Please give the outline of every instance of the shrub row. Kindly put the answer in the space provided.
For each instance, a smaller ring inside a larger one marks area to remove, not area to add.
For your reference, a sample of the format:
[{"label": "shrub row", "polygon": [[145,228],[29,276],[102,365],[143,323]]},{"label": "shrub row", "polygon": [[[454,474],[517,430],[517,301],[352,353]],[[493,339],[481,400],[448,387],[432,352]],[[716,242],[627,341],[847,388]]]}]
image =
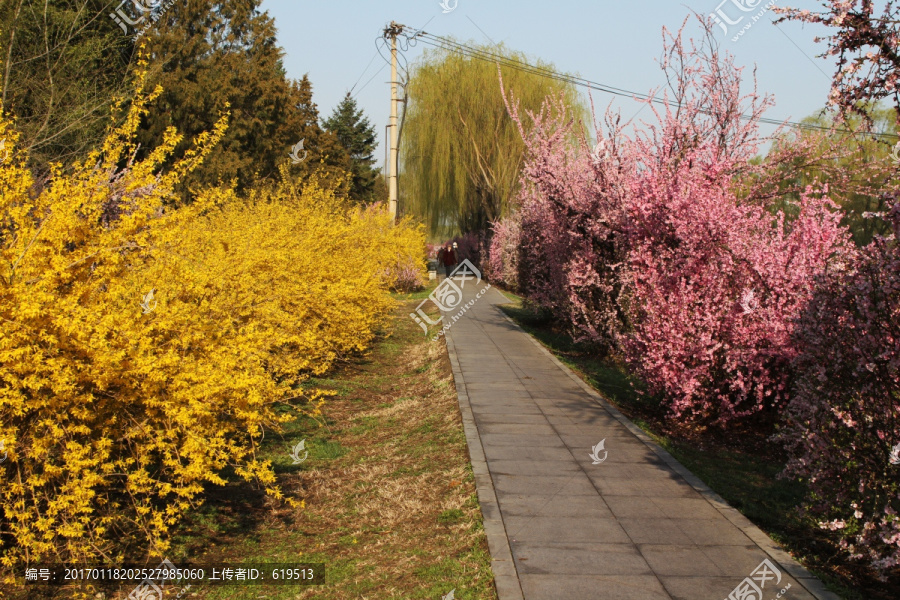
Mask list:
[{"label": "shrub row", "polygon": [[[679,35],[667,45],[665,65],[672,65],[673,108],[656,111],[657,121],[625,136],[614,114],[607,117],[609,136],[593,147],[567,117],[563,103],[549,100],[541,114],[531,114],[528,130],[514,103],[509,106],[528,147],[516,213],[494,224],[489,263],[493,279],[516,287],[531,302],[551,312],[579,338],[620,354],[667,406],[673,422],[704,426],[775,417],[780,425],[779,439],[790,452],[786,474],[808,480],[811,494],[805,505],[854,555],[883,570],[900,565],[900,467],[890,464],[891,449],[900,444],[900,263],[896,234],[900,235],[900,208],[894,208],[895,235],[857,250],[826,187],[805,189],[788,214],[789,200],[761,184],[784,165],[752,160],[758,149],[757,124],[767,99],[740,96],[740,69],[717,53],[685,48]],[[780,147],[777,160],[798,161],[812,146]]]},{"label": "shrub row", "polygon": [[178,161],[170,158],[181,137],[169,130],[165,145],[134,161],[136,127],[157,94],[139,92],[137,96],[102,146],[68,172],[57,170],[39,190],[34,184],[12,123],[0,120],[0,135],[10,153],[0,165],[0,436],[7,457],[0,465],[0,545],[3,567],[57,560],[121,559],[126,551],[159,555],[167,550],[169,531],[201,499],[204,486],[223,483],[227,469],[260,484],[275,499],[283,498],[270,464],[255,455],[263,428],[277,428],[293,416],[275,406],[288,403],[316,415],[324,396],[305,381],[367,347],[392,306],[389,290],[424,278],[424,231],[407,221],[394,226],[383,208],[352,209],[314,179],[294,184],[285,168],[281,184],[240,197],[224,188],[197,191],[190,205],[173,208],[174,187],[203,159],[225,130],[225,118]]}]

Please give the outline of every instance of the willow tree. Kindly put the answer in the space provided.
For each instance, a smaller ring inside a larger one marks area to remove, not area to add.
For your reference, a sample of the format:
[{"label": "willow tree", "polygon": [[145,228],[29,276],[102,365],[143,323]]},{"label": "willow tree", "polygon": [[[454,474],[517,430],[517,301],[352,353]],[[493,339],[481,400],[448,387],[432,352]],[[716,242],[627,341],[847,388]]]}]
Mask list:
[{"label": "willow tree", "polygon": [[[462,55],[445,49],[428,50],[412,68],[407,88],[407,106],[402,128],[401,145],[401,202],[404,212],[415,214],[427,224],[432,236],[485,230],[489,222],[505,215],[518,189],[518,177],[524,155],[524,143],[517,128],[507,112],[502,95],[497,63]],[[584,116],[586,112],[575,87],[555,79],[510,66],[501,66],[503,85],[524,110],[539,111],[548,95],[562,96],[572,114]],[[501,63],[527,64],[523,54],[510,51],[502,45],[478,47],[479,51],[504,57]],[[552,64],[530,63],[543,70],[553,71]]]},{"label": "willow tree", "polygon": [[[878,215],[885,215],[894,201],[900,178],[891,146],[895,140],[889,136],[897,133],[894,109],[883,105],[864,106],[868,120],[853,112],[841,117],[835,109],[828,108],[804,119],[802,124],[818,127],[821,131],[794,129],[778,136],[763,163],[773,170],[771,179],[778,186],[773,192],[774,197],[781,199],[771,207],[783,211],[790,217],[798,215],[800,194],[809,185],[820,187],[822,182],[828,182],[828,196],[840,207],[843,214],[843,224],[849,228],[858,246],[868,245],[875,235],[888,235],[891,231],[890,223]],[[889,134],[884,138],[858,134],[865,129],[877,134]],[[796,149],[791,160],[779,161],[774,157],[789,155],[792,149]]]}]

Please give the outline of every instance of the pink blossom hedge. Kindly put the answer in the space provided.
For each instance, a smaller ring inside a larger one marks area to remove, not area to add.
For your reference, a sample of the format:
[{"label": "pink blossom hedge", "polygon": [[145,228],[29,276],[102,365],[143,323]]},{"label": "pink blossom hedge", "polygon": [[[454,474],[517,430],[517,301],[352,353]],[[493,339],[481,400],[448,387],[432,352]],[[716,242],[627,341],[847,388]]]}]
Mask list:
[{"label": "pink blossom hedge", "polygon": [[[868,561],[882,571],[900,566],[900,465],[892,464],[892,448],[900,450],[900,249],[896,243],[900,232],[900,204],[895,205],[890,216],[894,232],[892,239],[880,238],[861,250],[859,259],[851,268],[824,282],[804,310],[793,340],[800,351],[792,363],[798,377],[786,416],[787,424],[780,437],[787,445],[791,459],[785,474],[806,478],[812,495],[809,510],[820,518],[821,526],[837,533],[841,544],[854,556]],[[900,463],[895,449],[893,460]]]}]

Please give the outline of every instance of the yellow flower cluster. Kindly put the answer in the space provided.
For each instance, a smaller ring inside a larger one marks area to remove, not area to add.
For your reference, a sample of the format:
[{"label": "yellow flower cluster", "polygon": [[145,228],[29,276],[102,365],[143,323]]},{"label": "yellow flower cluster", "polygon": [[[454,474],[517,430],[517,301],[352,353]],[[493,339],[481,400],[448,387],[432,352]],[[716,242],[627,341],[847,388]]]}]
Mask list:
[{"label": "yellow flower cluster", "polygon": [[289,403],[315,416],[325,395],[303,383],[312,374],[322,374],[338,360],[365,349],[392,306],[390,272],[411,263],[424,273],[425,231],[407,221],[394,225],[383,209],[349,209],[314,180],[292,184],[285,170],[281,184],[240,198],[226,188],[198,192],[190,205],[172,209],[173,188],[206,156],[225,131],[227,115],[177,162],[170,158],[181,138],[174,130],[144,160],[135,160],[134,133],[160,89],[145,95],[139,77],[138,92],[125,113],[124,124],[111,130],[102,147],[67,172],[57,168],[44,186],[35,186],[12,123],[0,116],[0,137],[9,153],[0,157],[0,440],[7,457],[0,465],[0,550],[4,571],[25,564],[59,560],[116,559],[122,541],[143,542],[150,555],[166,552],[168,533],[190,507],[202,501],[204,484],[223,484],[222,473],[226,468],[263,485],[271,496],[281,498],[270,463],[255,456],[262,427],[276,427],[294,417],[275,407]]}]

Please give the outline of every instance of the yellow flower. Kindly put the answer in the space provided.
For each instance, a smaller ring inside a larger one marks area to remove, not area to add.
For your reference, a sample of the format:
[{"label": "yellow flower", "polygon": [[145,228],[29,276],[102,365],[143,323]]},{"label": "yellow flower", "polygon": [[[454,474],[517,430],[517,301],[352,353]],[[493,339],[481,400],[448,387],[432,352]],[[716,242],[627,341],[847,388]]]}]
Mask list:
[{"label": "yellow flower", "polygon": [[[82,563],[113,551],[123,532],[144,536],[148,553],[163,554],[172,528],[201,500],[205,485],[226,483],[221,474],[229,466],[240,476],[261,485],[270,496],[302,509],[305,502],[283,497],[270,463],[256,458],[260,426],[276,429],[295,417],[275,407],[286,402],[314,417],[320,416],[328,394],[307,386],[309,376],[325,374],[335,363],[366,349],[393,306],[389,266],[415,264],[424,271],[424,232],[407,220],[393,226],[385,209],[347,210],[335,193],[342,182],[321,185],[315,176],[302,184],[291,181],[285,169],[281,184],[256,190],[243,199],[225,187],[198,191],[191,204],[173,209],[174,187],[207,156],[226,130],[227,114],[172,165],[171,156],[182,137],[173,130],[142,160],[131,163],[139,121],[161,90],[143,92],[144,75],[139,73],[136,94],[120,126],[111,128],[101,147],[67,172],[54,165],[50,181],[36,197],[29,193],[34,184],[12,123],[0,114],[0,139],[5,139],[10,158],[0,163],[0,434],[10,455],[0,468],[0,520],[12,543],[0,549],[0,563],[7,569],[51,556]],[[143,311],[141,305],[152,288],[155,309]]]}]

